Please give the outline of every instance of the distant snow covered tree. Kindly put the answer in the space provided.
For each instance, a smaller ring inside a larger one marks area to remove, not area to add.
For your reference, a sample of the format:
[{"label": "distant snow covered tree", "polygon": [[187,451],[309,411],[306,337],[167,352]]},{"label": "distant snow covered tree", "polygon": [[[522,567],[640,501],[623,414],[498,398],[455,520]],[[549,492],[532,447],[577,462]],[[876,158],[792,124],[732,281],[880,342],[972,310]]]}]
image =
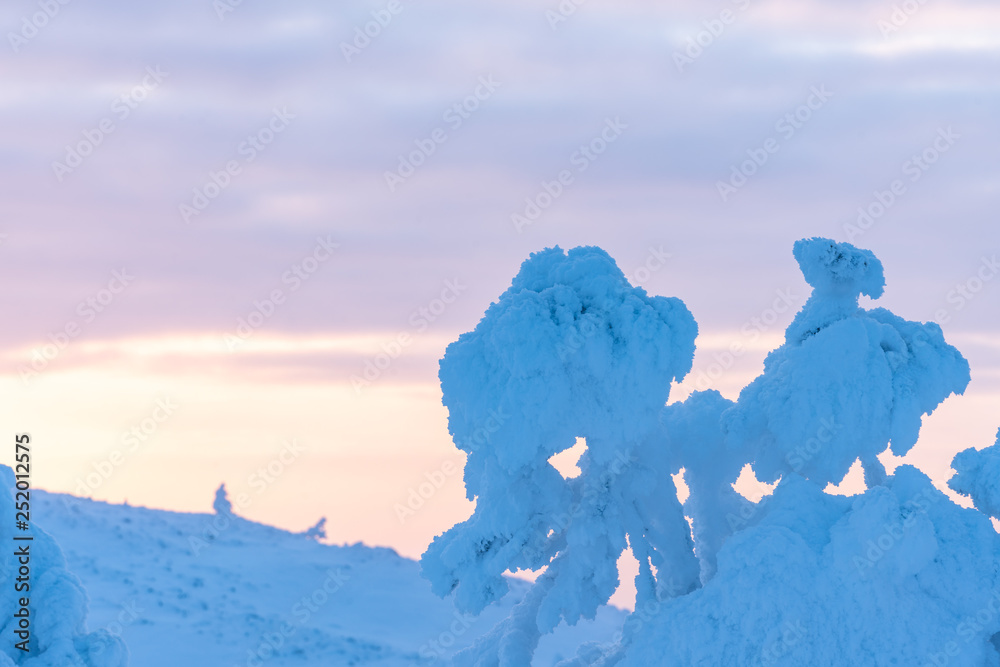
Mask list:
[{"label": "distant snow covered tree", "polygon": [[[889,477],[877,456],[888,449],[903,456],[917,440],[922,417],[969,384],[969,364],[943,337],[939,326],[907,321],[885,310],[859,308],[859,296],[881,297],[885,283],[882,266],[871,252],[821,238],[796,242],[793,253],[814,293],[786,331],[785,343],[766,358],[764,373],[730,402],[715,391],[695,392],[685,401],[665,407],[671,383],[691,370],[697,324],[679,299],[650,296],[628,282],[609,256],[598,248],[552,249],[533,254],[477,327],[448,347],[439,372],[453,440],[468,456],[465,471],[466,495],[477,502],[474,516],[435,539],[422,558],[423,571],[439,595],[453,594],[460,610],[477,612],[506,593],[505,572],[516,569],[545,570],[509,618],[454,661],[471,665],[528,665],[540,634],[593,615],[618,587],[616,559],[628,547],[640,562],[636,608],[616,646],[583,646],[573,665],[1000,665],[991,638],[1000,628],[1000,541],[985,515],[952,504],[917,469],[902,465]],[[991,515],[1000,508],[995,472],[1000,456],[988,450],[959,454],[953,486]],[[772,496],[751,504],[731,486],[748,462],[760,480],[779,482]],[[564,479],[548,461],[582,437],[587,441],[579,478]],[[825,494],[860,459],[869,490],[851,498]],[[683,469],[690,494],[682,509],[671,476]]]},{"label": "distant snow covered tree", "polygon": [[225,516],[232,516],[232,505],[228,498],[228,495],[224,483],[217,489],[213,505],[213,509],[217,514]]},{"label": "distant snow covered tree", "polygon": [[303,533],[303,536],[310,539],[319,540],[325,539],[327,535],[325,528],[327,519],[323,516],[319,521]]}]

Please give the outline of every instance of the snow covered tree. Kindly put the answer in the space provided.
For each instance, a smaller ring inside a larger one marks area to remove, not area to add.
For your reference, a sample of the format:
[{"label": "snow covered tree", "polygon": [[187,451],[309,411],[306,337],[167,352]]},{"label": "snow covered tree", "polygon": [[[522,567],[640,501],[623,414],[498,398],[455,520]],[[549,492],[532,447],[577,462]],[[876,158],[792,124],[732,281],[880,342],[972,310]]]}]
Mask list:
[{"label": "snow covered tree", "polygon": [[970,380],[969,365],[956,349],[946,344],[938,324],[909,322],[883,309],[863,310],[857,304],[862,293],[876,299],[882,295],[885,282],[881,263],[871,252],[825,239],[808,239],[795,243],[794,254],[813,293],[786,331],[786,343],[767,357],[763,374],[742,391],[737,405],[724,418],[727,436],[737,448],[747,448],[757,478],[769,482],[792,470],[820,484],[839,483],[859,457],[869,486],[883,482],[886,472],[876,457],[891,443],[892,453],[902,457],[916,442],[922,418],[952,393],[962,393]]},{"label": "snow covered tree", "polygon": [[[648,296],[642,288],[632,287],[611,258],[599,248],[578,248],[565,253],[557,248],[534,254],[524,263],[509,289],[490,307],[476,329],[448,347],[439,372],[454,443],[469,455],[464,472],[467,495],[478,500],[474,516],[435,540],[422,559],[423,569],[438,594],[454,593],[460,610],[476,612],[508,592],[504,573],[511,569],[547,570],[507,627],[498,628],[486,652],[501,656],[506,664],[527,664],[540,632],[549,632],[563,619],[592,618],[618,587],[617,559],[628,545],[643,563],[643,595],[656,595],[651,563],[686,592],[695,586],[699,569],[672,479],[649,466],[639,450],[650,447],[672,382],[690,371],[697,329],[692,315],[678,299]],[[579,478],[564,479],[548,461],[552,456],[573,446],[579,436],[587,441]]]},{"label": "snow covered tree", "polygon": [[325,529],[327,518],[322,516],[317,522],[303,533],[303,536],[307,538],[319,541],[327,538],[326,527]]},{"label": "snow covered tree", "polygon": [[957,454],[953,460],[952,466],[956,473],[949,482],[949,486],[955,491],[972,499],[975,507],[982,512],[996,519],[1000,519],[1000,431],[998,431],[996,444],[982,450],[968,449]]},{"label": "snow covered tree", "polygon": [[[785,343],[767,357],[764,372],[731,402],[714,391],[696,392],[685,401],[665,407],[671,383],[690,371],[697,325],[683,304],[631,286],[609,256],[598,248],[550,249],[533,255],[475,328],[448,347],[439,373],[453,441],[468,455],[465,471],[466,494],[477,502],[474,516],[435,539],[422,558],[423,571],[439,595],[453,593],[460,610],[476,612],[506,593],[505,572],[516,569],[544,570],[526,599],[478,645],[454,657],[457,664],[527,665],[541,633],[594,614],[618,586],[616,559],[628,547],[639,561],[636,608],[616,646],[583,648],[573,665],[934,664],[940,654],[966,665],[1000,665],[990,637],[1000,629],[1000,542],[985,515],[955,506],[916,469],[902,465],[890,477],[877,457],[888,449],[902,456],[916,443],[922,418],[953,393],[962,393],[970,380],[968,364],[935,325],[907,321],[883,309],[861,309],[859,296],[881,297],[885,284],[882,265],[871,252],[822,238],[796,242],[793,255],[814,292],[786,331]],[[977,505],[994,512],[993,453],[960,454],[954,488],[974,495]],[[771,496],[754,505],[735,492],[732,484],[748,462],[760,480],[779,483]],[[548,461],[582,437],[587,443],[578,478],[564,479]],[[840,482],[858,459],[864,467],[867,492],[851,498],[826,494],[825,485]],[[682,509],[671,476],[682,469],[691,492]],[[995,612],[970,629],[958,624],[996,602]]]},{"label": "snow covered tree", "polygon": [[232,506],[231,502],[228,498],[228,494],[224,482],[216,491],[213,503],[213,509],[218,515],[227,516],[232,516]]}]

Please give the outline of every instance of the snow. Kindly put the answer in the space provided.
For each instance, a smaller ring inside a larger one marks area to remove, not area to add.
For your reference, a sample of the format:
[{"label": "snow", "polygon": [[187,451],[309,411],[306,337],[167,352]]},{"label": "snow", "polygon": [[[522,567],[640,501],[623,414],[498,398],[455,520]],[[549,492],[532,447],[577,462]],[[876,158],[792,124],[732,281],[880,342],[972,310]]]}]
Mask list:
[{"label": "snow", "polygon": [[953,460],[952,466],[956,473],[948,485],[955,491],[971,498],[976,508],[982,512],[994,518],[1000,518],[1000,431],[998,431],[996,444],[979,451],[970,448],[957,454]]},{"label": "snow", "polygon": [[[439,374],[455,445],[469,454],[465,472],[467,492],[477,503],[474,515],[435,540],[421,562],[438,595],[452,595],[460,609],[478,612],[504,592],[502,573],[517,566],[542,572],[531,591],[489,635],[456,656],[456,665],[526,665],[539,639],[560,619],[572,623],[597,611],[618,583],[613,561],[628,546],[640,562],[635,609],[615,643],[587,642],[567,665],[1000,665],[1000,566],[1000,541],[987,515],[952,503],[921,471],[903,464],[889,477],[877,457],[887,450],[900,457],[916,444],[923,418],[952,394],[962,394],[971,379],[969,365],[934,323],[910,322],[886,310],[860,308],[859,296],[881,297],[887,285],[882,265],[872,252],[818,237],[797,242],[792,251],[813,293],[786,331],[785,342],[767,357],[763,373],[731,401],[709,389],[665,407],[670,383],[689,371],[697,326],[681,301],[654,297],[630,285],[609,256],[597,248],[552,249],[532,255],[477,326],[447,349]],[[1000,442],[981,452],[970,450],[956,456],[953,489],[970,495],[980,510],[994,516],[1000,508]],[[548,462],[580,437],[587,441],[578,478],[564,479]],[[748,464],[759,481],[777,486],[754,504],[732,488]],[[860,460],[867,490],[854,496],[826,493]],[[681,506],[672,476],[682,472],[688,494]]]},{"label": "snow", "polygon": [[902,465],[888,482],[851,499],[825,494],[815,485],[792,474],[781,481],[762,519],[729,539],[720,552],[718,573],[705,587],[685,597],[666,602],[636,641],[603,664],[773,665],[957,665],[981,667],[1000,663],[989,637],[1000,630],[1000,579],[995,568],[1000,543],[987,517],[955,505],[914,468]]},{"label": "snow", "polygon": [[876,457],[891,443],[892,453],[901,457],[916,443],[922,417],[953,393],[962,393],[970,381],[969,365],[956,349],[946,343],[939,325],[909,322],[883,309],[867,310],[858,307],[859,295],[881,296],[884,282],[881,263],[869,252],[821,238],[796,242],[795,256],[814,291],[786,331],[786,342],[766,358],[764,373],[742,391],[737,405],[723,417],[731,447],[744,450],[759,480],[770,482],[792,470],[822,485],[839,483],[859,458],[865,468],[866,482],[879,483],[886,473]]},{"label": "snow", "polygon": [[[96,502],[33,490],[32,515],[40,523],[32,547],[32,654],[26,658],[4,643],[0,665],[108,667],[171,665],[466,665],[480,667],[702,665],[827,665],[1000,667],[1000,539],[990,518],[1000,519],[1000,443],[955,455],[951,489],[970,498],[976,509],[960,507],[912,465],[901,465],[889,476],[877,457],[887,451],[902,457],[916,443],[924,416],[970,383],[969,365],[936,324],[908,321],[884,309],[861,309],[858,297],[880,298],[887,287],[883,266],[870,251],[818,238],[798,241],[792,251],[813,292],[765,363],[763,372],[732,401],[711,389],[666,406],[671,385],[690,371],[698,328],[684,303],[632,286],[610,256],[599,248],[549,249],[532,255],[474,329],[448,347],[439,369],[454,444],[468,455],[463,478],[475,513],[434,540],[418,564],[381,547],[325,545],[326,519],[300,534],[262,525],[235,515],[223,484],[216,492],[211,514],[183,514]],[[616,563],[627,548],[639,563],[634,614],[607,605],[620,583]],[[12,638],[18,606],[12,584],[0,588],[4,636]],[[853,496],[828,492],[860,461],[867,489]],[[733,488],[748,471],[774,488],[754,503]],[[4,467],[0,512],[13,516],[13,472]],[[13,549],[0,559],[0,575],[10,584],[17,567]],[[508,576],[517,569],[535,573],[532,584]]]},{"label": "snow", "polygon": [[686,401],[663,408],[660,422],[666,437],[665,447],[660,450],[672,454],[671,474],[675,474],[683,465],[684,479],[690,492],[684,504],[684,514],[692,519],[694,544],[700,563],[700,581],[704,582],[713,576],[716,568],[716,556],[726,538],[744,522],[743,515],[748,507],[753,505],[734,490],[733,485],[738,480],[745,462],[729,452],[722,426],[722,414],[732,407],[733,403],[714,390],[693,393]]},{"label": "snow", "polygon": [[[511,594],[478,618],[460,614],[451,602],[437,598],[419,574],[418,564],[386,548],[322,544],[313,535],[292,533],[231,515],[177,513],[94,501],[61,494],[32,491],[32,514],[61,545],[68,566],[57,583],[66,590],[60,597],[39,600],[62,625],[46,635],[67,638],[78,647],[97,646],[101,655],[111,655],[111,648],[127,644],[132,667],[263,667],[292,667],[338,665],[443,665],[454,651],[468,645],[507,615],[529,586],[522,580],[510,582]],[[596,621],[576,628],[561,627],[541,643],[532,664],[547,667],[575,653],[576,647],[593,636],[610,643],[626,615],[615,608],[604,608]],[[29,665],[120,667],[124,662],[41,661],[18,663]],[[79,625],[89,597],[88,640]],[[7,585],[0,587],[4,609],[12,609]],[[36,631],[42,637],[41,616]]]},{"label": "snow", "polygon": [[[629,545],[640,561],[640,591],[656,595],[650,564],[670,571],[680,589],[691,590],[698,575],[698,563],[684,541],[691,541],[671,477],[648,467],[639,453],[657,427],[659,411],[667,400],[672,380],[681,379],[691,368],[697,327],[691,314],[679,299],[648,296],[643,289],[631,286],[614,261],[600,248],[585,247],[563,252],[559,247],[533,254],[475,328],[448,347],[439,367],[444,403],[449,411],[449,429],[457,446],[468,454],[464,477],[468,496],[478,498],[474,515],[435,540],[422,558],[423,571],[439,595],[453,594],[461,611],[477,613],[507,592],[506,570],[547,568],[524,604],[471,654],[491,656],[483,665],[511,656],[504,664],[522,664],[540,636],[564,621],[572,624],[595,615],[619,586],[617,560]],[[579,476],[566,480],[548,461],[553,455],[573,447],[579,437],[587,442]]]},{"label": "snow", "polygon": [[[88,599],[80,580],[69,571],[62,551],[51,535],[33,524],[28,531],[16,531],[13,520],[15,513],[15,474],[9,467],[0,466],[3,488],[0,492],[0,513],[11,520],[1,522],[0,537],[5,546],[0,563],[0,607],[4,612],[0,635],[5,639],[0,644],[0,667],[17,664],[29,667],[124,667],[127,663],[127,651],[122,640],[103,630],[87,632]],[[27,609],[28,628],[24,630],[17,615],[25,605]],[[38,499],[38,491],[29,491],[29,501]],[[30,633],[30,637],[15,635],[17,630]],[[23,650],[15,645],[28,638]],[[33,506],[34,516],[38,516],[37,506]],[[31,536],[31,541],[15,539]]]}]

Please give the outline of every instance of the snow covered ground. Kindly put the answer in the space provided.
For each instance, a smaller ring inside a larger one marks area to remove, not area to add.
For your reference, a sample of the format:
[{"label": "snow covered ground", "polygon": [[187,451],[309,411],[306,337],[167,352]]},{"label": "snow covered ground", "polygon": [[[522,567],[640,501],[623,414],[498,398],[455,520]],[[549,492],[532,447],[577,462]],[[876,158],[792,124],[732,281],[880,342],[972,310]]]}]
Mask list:
[{"label": "snow covered ground", "polygon": [[[468,645],[505,617],[529,585],[513,580],[511,594],[475,619],[458,614],[451,602],[432,595],[429,583],[419,576],[419,565],[389,549],[363,546],[332,546],[275,528],[217,514],[186,514],[105,503],[37,491],[31,495],[39,526],[53,536],[63,549],[70,571],[80,578],[90,598],[89,630],[105,629],[124,638],[131,653],[130,665],[140,667],[212,666],[392,665],[439,664],[456,649]],[[604,607],[595,621],[564,627],[543,641],[533,664],[548,665],[575,654],[577,646],[586,641],[610,641],[624,622],[625,612]]]}]

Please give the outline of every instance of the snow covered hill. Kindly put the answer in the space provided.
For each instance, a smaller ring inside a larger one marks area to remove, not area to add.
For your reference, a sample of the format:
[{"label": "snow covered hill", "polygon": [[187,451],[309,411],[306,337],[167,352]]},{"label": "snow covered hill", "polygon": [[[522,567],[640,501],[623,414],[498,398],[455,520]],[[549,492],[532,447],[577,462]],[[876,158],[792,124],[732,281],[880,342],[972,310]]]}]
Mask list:
[{"label": "snow covered hill", "polygon": [[[90,599],[89,630],[103,629],[126,640],[134,667],[228,667],[440,664],[455,650],[469,645],[507,615],[529,585],[513,580],[511,594],[476,618],[458,613],[451,602],[434,596],[414,561],[400,557],[391,549],[362,546],[331,546],[272,527],[220,514],[184,514],[94,501],[39,491],[32,493],[33,511],[41,528],[53,536],[65,553],[69,571],[80,577]],[[533,665],[549,665],[575,654],[578,646],[587,641],[611,641],[625,619],[625,611],[603,608],[596,621],[565,628],[543,641]]]}]

